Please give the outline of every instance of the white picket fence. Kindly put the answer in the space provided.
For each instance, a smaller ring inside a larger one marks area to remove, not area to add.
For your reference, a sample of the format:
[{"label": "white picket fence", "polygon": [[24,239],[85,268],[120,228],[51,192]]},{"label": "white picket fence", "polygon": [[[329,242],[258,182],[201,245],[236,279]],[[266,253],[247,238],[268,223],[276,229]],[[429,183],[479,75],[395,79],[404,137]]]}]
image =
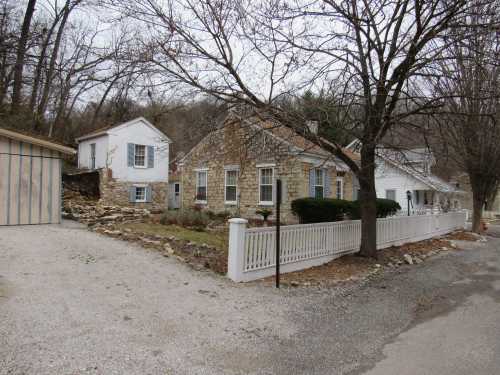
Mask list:
[{"label": "white picket fence", "polygon": [[[284,273],[303,269],[323,264],[345,254],[354,253],[359,250],[361,234],[361,220],[312,224],[289,225],[281,227],[280,241],[281,245],[280,262],[280,270]],[[258,279],[274,275],[276,262],[276,236],[274,227],[260,228],[246,228],[247,220],[236,218],[230,220],[228,267],[228,277],[237,282],[244,282]],[[430,215],[401,216],[386,218],[377,220],[377,248],[382,249],[390,246],[419,241],[448,233],[457,229],[464,228],[466,219],[465,211]]]}]

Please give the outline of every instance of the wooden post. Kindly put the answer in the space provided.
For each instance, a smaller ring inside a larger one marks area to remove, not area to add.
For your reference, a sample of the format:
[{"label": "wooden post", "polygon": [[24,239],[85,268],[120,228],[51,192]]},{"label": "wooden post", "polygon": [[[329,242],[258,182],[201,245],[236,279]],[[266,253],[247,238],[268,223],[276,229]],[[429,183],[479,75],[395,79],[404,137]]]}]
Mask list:
[{"label": "wooden post", "polygon": [[280,288],[280,215],[281,195],[282,191],[281,186],[281,180],[277,178],[276,183],[276,226],[275,224],[276,232],[276,288]]}]

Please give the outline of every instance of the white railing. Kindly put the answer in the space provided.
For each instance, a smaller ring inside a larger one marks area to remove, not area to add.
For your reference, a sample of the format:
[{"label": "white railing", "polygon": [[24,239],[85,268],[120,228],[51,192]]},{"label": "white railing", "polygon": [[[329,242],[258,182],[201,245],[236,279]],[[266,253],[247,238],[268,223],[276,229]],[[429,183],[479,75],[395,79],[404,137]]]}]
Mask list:
[{"label": "white railing", "polygon": [[[359,251],[361,232],[361,220],[326,223],[291,225],[281,227],[280,241],[281,245],[280,260],[281,272],[285,273],[307,268],[326,263],[342,255]],[[260,228],[246,228],[247,220],[237,218],[230,220],[228,271],[228,277],[237,282],[254,280],[269,276],[274,275],[276,262],[276,236],[274,227]],[[386,247],[419,241],[441,235],[460,228],[464,228],[466,216],[464,211],[432,215],[398,216],[377,220],[377,248],[381,249]]]}]

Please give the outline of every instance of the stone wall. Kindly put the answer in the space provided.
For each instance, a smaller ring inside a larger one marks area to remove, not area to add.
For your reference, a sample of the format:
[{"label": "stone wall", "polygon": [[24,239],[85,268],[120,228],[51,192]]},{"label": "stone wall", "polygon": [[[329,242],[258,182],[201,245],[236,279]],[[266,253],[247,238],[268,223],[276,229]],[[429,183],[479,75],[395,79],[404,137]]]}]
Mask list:
[{"label": "stone wall", "polygon": [[[99,187],[100,193],[100,203],[113,206],[127,206],[131,207],[152,209],[159,210],[163,210],[168,208],[168,183],[164,182],[152,182],[148,183],[140,182],[129,182],[119,181],[113,178],[111,169],[99,169],[100,179],[100,183]],[[135,203],[129,201],[129,188],[136,184],[146,184],[152,187],[152,202],[146,203]]]},{"label": "stone wall", "polygon": [[348,171],[350,172],[339,172],[339,176],[343,178],[343,190],[344,194],[343,199],[348,200],[353,200],[353,191],[354,193],[353,186],[353,176],[352,172]]},{"label": "stone wall", "polygon": [[[212,134],[192,150],[181,166],[181,183],[182,207],[189,208],[196,206],[216,212],[227,211],[239,216],[247,218],[260,218],[256,211],[263,208],[271,209],[274,215],[275,206],[259,206],[259,165],[264,164],[274,165],[275,177],[279,177],[283,183],[283,202],[281,208],[283,222],[291,223],[297,222],[297,218],[291,212],[291,202],[298,198],[309,196],[309,170],[315,166],[301,160],[300,156],[292,156],[285,146],[278,144],[269,136],[264,133],[252,136],[252,144],[248,145],[248,135],[246,131],[238,128],[229,127]],[[238,189],[239,197],[239,205],[229,205],[225,203],[224,195],[225,183],[225,169],[237,166],[239,169]],[[207,204],[196,204],[196,171],[200,169],[207,169]],[[335,198],[336,190],[336,171],[334,167],[328,167],[331,182],[330,196]],[[344,181],[349,183],[348,178]]]}]

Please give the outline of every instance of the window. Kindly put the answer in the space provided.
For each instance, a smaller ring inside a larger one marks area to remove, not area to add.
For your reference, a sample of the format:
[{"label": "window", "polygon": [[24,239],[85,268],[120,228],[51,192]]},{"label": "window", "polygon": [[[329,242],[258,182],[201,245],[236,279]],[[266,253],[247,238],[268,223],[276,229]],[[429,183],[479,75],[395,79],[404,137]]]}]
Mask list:
[{"label": "window", "polygon": [[322,169],[315,169],[315,179],[314,177],[315,185],[315,198],[324,198],[324,179],[325,181],[324,174],[324,170]]},{"label": "window", "polygon": [[237,202],[237,188],[238,170],[226,170],[225,173],[225,203],[228,204],[236,204]]},{"label": "window", "polygon": [[336,198],[339,199],[343,199],[344,194],[343,189],[343,178],[337,178],[336,181]]},{"label": "window", "polygon": [[391,200],[396,201],[396,190],[392,189],[387,189],[385,193],[386,193],[386,199],[390,199]]},{"label": "window", "polygon": [[203,171],[197,171],[196,174],[196,202],[201,203],[206,203],[207,201],[207,171],[205,170]]},{"label": "window", "polygon": [[97,144],[94,143],[90,144],[90,167],[91,169],[95,169],[96,167],[96,145]]},{"label": "window", "polygon": [[135,189],[135,202],[146,202],[146,187],[142,186],[136,186]]},{"label": "window", "polygon": [[273,205],[273,182],[274,172],[273,168],[259,168],[259,204],[264,205]]},{"label": "window", "polygon": [[146,147],[145,145],[141,145],[135,144],[134,162],[134,166],[137,167],[145,167],[146,165]]}]

